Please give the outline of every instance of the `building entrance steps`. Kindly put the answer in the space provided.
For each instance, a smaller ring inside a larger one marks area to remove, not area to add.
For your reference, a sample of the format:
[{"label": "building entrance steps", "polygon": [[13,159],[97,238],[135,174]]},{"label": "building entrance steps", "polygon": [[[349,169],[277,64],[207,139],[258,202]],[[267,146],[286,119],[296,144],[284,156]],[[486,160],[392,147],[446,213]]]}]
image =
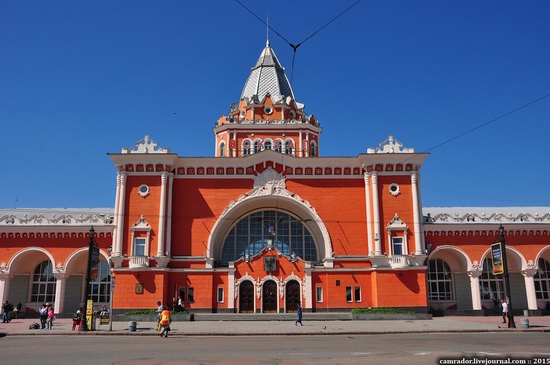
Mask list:
[{"label": "building entrance steps", "polygon": [[[194,321],[289,321],[296,318],[296,313],[194,313]],[[353,319],[350,312],[334,312],[322,313],[316,312],[314,313],[305,313],[310,320],[317,321],[344,321]]]}]

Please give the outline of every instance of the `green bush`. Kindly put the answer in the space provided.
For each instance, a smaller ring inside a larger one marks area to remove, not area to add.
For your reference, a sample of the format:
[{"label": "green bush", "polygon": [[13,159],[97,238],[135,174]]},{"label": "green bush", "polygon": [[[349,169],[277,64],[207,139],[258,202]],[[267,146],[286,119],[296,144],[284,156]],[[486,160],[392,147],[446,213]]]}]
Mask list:
[{"label": "green bush", "polygon": [[406,311],[390,308],[354,308],[356,309],[352,309],[352,313],[376,313],[381,314],[379,313],[386,314],[414,314],[415,312],[410,311]]}]

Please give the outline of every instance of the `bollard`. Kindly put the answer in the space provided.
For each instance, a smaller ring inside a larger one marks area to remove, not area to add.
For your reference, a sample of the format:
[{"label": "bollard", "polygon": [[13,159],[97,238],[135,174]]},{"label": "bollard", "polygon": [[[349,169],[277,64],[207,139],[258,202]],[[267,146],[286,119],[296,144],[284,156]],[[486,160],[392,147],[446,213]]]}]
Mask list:
[{"label": "bollard", "polygon": [[527,317],[529,316],[529,310],[523,310],[524,316]]},{"label": "bollard", "polygon": [[529,328],[529,320],[527,319],[521,319],[521,326],[519,327],[524,328]]},{"label": "bollard", "polygon": [[137,322],[135,321],[129,321],[128,326],[128,331],[131,332],[136,332],[137,324]]}]

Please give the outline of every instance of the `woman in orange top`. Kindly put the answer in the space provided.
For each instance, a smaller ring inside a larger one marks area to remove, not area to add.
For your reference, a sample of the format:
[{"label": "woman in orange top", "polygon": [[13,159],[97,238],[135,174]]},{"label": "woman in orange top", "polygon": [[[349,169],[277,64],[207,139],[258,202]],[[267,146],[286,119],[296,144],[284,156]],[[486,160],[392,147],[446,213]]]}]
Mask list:
[{"label": "woman in orange top", "polygon": [[162,326],[162,330],[160,334],[160,337],[167,337],[170,329],[171,318],[170,317],[170,312],[166,307],[161,313],[160,325]]}]

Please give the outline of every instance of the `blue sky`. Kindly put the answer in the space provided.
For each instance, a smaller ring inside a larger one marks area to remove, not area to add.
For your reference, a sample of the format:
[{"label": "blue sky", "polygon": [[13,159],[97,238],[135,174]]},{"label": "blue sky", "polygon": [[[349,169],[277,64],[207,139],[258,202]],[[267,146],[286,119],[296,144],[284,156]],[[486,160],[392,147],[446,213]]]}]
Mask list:
[{"label": "blue sky", "polygon": [[[106,154],[131,146],[147,133],[163,147],[168,147],[181,156],[213,156],[214,148],[213,124],[238,99],[250,70],[265,45],[266,27],[235,1],[59,1],[18,1],[0,2],[0,122],[3,130],[0,189],[0,208],[49,207],[114,207],[116,170]],[[550,96],[493,122],[488,122],[550,93],[550,1],[373,1],[363,0],[297,49],[292,82],[296,100],[305,104],[307,113],[316,115],[323,128],[320,147],[321,156],[356,156],[393,135],[407,147],[431,152],[421,171],[423,206],[550,206],[550,142]],[[293,44],[299,43],[356,1],[262,1],[240,0],[261,18],[269,17],[269,24]],[[292,50],[279,36],[270,32],[271,45],[291,78]],[[484,124],[488,125],[447,143],[443,143]]]}]

